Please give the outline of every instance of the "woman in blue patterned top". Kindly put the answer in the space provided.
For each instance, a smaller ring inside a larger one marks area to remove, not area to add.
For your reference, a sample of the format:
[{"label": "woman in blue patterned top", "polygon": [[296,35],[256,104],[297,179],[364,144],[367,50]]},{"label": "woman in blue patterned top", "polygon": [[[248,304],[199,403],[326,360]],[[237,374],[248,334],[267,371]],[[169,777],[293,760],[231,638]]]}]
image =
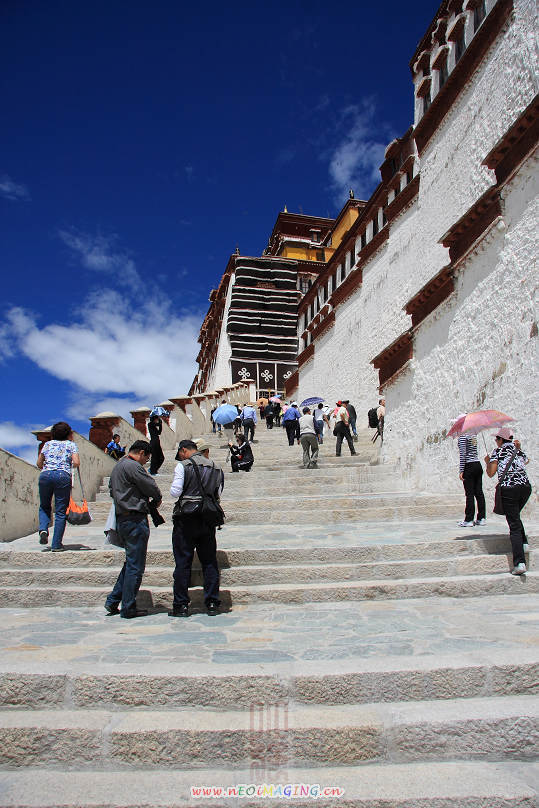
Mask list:
[{"label": "woman in blue patterned top", "polygon": [[72,440],[72,429],[66,422],[58,422],[51,427],[51,439],[42,446],[37,462],[38,468],[42,469],[39,479],[40,506],[39,511],[39,538],[40,544],[47,544],[49,533],[48,529],[51,521],[51,506],[53,494],[55,499],[55,510],[54,529],[51,550],[58,553],[65,549],[62,544],[66,520],[66,511],[69,504],[72,484],[72,468],[81,466],[77,446]]},{"label": "woman in blue patterned top", "polygon": [[497,472],[500,483],[501,496],[506,518],[509,528],[513,554],[514,567],[511,572],[515,575],[520,575],[526,572],[525,555],[529,548],[523,524],[520,518],[520,513],[531,495],[531,485],[525,469],[528,459],[521,449],[519,441],[513,441],[513,437],[509,428],[500,428],[496,436],[496,448],[490,456],[485,456],[488,477],[493,477]]}]

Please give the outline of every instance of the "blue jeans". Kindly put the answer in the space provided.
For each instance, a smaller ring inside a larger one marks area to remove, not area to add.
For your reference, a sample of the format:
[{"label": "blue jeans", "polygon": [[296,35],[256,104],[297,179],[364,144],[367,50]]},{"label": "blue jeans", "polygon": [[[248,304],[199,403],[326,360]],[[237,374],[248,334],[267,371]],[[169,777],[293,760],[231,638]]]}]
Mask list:
[{"label": "blue jeans", "polygon": [[62,539],[65,531],[66,513],[70,498],[72,483],[70,474],[62,471],[53,470],[42,472],[39,477],[39,494],[40,498],[39,519],[39,531],[48,530],[51,519],[51,508],[53,494],[55,499],[55,511],[54,530],[51,548],[56,549],[62,547]]},{"label": "blue jeans", "polygon": [[131,517],[117,520],[117,532],[125,543],[126,559],[112,591],[106,599],[106,606],[113,608],[122,603],[121,614],[125,615],[136,611],[136,597],[140,587],[145,569],[148,542],[150,531],[147,516],[142,514]]},{"label": "blue jeans", "polygon": [[350,416],[349,420],[350,422],[350,427],[355,437],[356,435],[357,437],[356,420]]}]

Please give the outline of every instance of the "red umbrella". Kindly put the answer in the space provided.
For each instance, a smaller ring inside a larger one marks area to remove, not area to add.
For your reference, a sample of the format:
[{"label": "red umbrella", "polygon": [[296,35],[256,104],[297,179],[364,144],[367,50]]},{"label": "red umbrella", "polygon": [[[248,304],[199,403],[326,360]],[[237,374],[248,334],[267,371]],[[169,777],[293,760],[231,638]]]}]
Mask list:
[{"label": "red umbrella", "polygon": [[497,410],[486,410],[472,412],[461,416],[456,420],[447,434],[448,437],[455,437],[465,433],[475,435],[486,429],[499,428],[510,422],[514,421],[515,419]]}]

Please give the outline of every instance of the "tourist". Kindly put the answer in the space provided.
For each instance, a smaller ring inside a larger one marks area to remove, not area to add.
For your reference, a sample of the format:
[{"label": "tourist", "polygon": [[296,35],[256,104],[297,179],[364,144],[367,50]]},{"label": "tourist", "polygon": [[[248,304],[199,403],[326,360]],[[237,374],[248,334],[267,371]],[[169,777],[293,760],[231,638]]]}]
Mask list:
[{"label": "tourist", "polygon": [[218,500],[224,484],[224,476],[221,468],[209,459],[209,445],[202,443],[198,445],[189,440],[182,440],[179,445],[178,454],[180,461],[176,467],[170,491],[171,496],[178,497],[173,513],[173,525],[172,540],[175,563],[173,595],[173,607],[168,615],[176,617],[188,617],[190,601],[188,591],[195,548],[202,567],[204,583],[204,597],[207,613],[212,616],[218,614],[220,605],[219,592],[219,571],[216,552],[216,528],[207,524],[197,511],[202,501],[197,476],[192,463],[197,465],[204,491]]},{"label": "tourist", "polygon": [[[143,467],[151,457],[151,447],[147,441],[137,440],[131,445],[127,456],[119,460],[110,475],[109,490],[114,503],[116,518],[116,530],[125,547],[125,561],[113,589],[106,599],[105,608],[109,616],[120,613],[121,617],[129,619],[147,615],[147,610],[137,610],[136,599],[145,569],[148,541],[150,533],[148,514],[153,507],[157,508],[161,502],[161,493],[156,483]],[[121,601],[121,611],[118,609]]]},{"label": "tourist", "polygon": [[280,427],[281,423],[281,413],[282,409],[280,401],[276,401],[275,403],[274,401],[274,421],[277,427]]},{"label": "tourist", "polygon": [[105,453],[112,457],[116,461],[125,455],[125,447],[121,447],[121,446],[118,442],[120,439],[120,434],[114,434],[112,439],[105,448]]},{"label": "tourist", "polygon": [[234,435],[238,435],[237,434],[241,428],[241,412],[242,412],[241,408],[237,405],[236,404],[237,415],[233,422],[233,427]]},{"label": "tourist", "polygon": [[212,432],[215,434],[217,430],[217,426],[218,428],[220,433],[221,429],[221,425],[216,424],[213,418],[213,416],[217,408],[217,405],[211,409],[210,416],[210,421],[212,425]]},{"label": "tourist", "polygon": [[266,420],[266,425],[267,429],[273,429],[274,408],[272,402],[268,402],[266,406],[264,411],[264,415]]},{"label": "tourist", "polygon": [[244,405],[241,415],[241,423],[247,440],[254,440],[255,428],[257,420],[256,410],[250,404]]},{"label": "tourist", "polygon": [[510,572],[514,575],[520,575],[526,573],[525,553],[529,551],[529,547],[520,513],[531,495],[531,485],[524,466],[529,462],[527,456],[522,452],[520,442],[514,441],[510,428],[499,428],[496,434],[496,448],[491,455],[485,455],[486,471],[488,476],[493,477],[497,472],[503,507],[508,525],[513,555],[513,568]]},{"label": "tourist", "polygon": [[303,468],[317,468],[317,464],[319,449],[318,439],[316,435],[314,418],[309,407],[303,407],[303,413],[298,422],[300,434],[300,442],[303,449]]},{"label": "tourist", "polygon": [[319,444],[323,444],[324,424],[329,425],[329,421],[325,413],[323,408],[324,406],[322,402],[320,402],[314,412],[313,418],[314,416],[315,431],[317,438]]},{"label": "tourist", "polygon": [[375,438],[379,435],[381,439],[381,444],[383,444],[384,424],[385,420],[386,406],[385,398],[379,398],[379,405],[377,409],[377,416],[378,420],[377,431]]},{"label": "tourist", "polygon": [[65,422],[58,422],[51,427],[51,439],[42,446],[37,459],[37,467],[42,470],[38,481],[40,503],[39,512],[39,543],[45,546],[48,542],[51,514],[52,496],[55,500],[55,509],[54,528],[51,548],[52,552],[61,552],[65,549],[62,543],[66,521],[66,511],[70,500],[72,484],[72,468],[80,468],[80,460],[77,446],[72,440],[72,431],[70,425]]},{"label": "tourist", "polygon": [[[486,524],[486,505],[482,485],[483,469],[478,457],[477,448],[477,437],[464,434],[458,437],[459,459],[459,478],[463,482],[466,498],[466,502],[464,519],[458,523],[458,527],[470,527],[476,525],[482,526]],[[474,521],[475,503],[477,503],[477,520]]]},{"label": "tourist", "polygon": [[250,444],[246,438],[245,434],[240,432],[236,436],[237,447],[231,441],[227,442],[230,449],[232,472],[238,472],[241,470],[246,472],[250,471],[254,462],[254,456]]},{"label": "tourist", "polygon": [[157,474],[164,461],[164,456],[160,441],[160,436],[162,432],[162,422],[160,416],[154,415],[149,418],[148,429],[150,437],[151,459],[149,472],[152,476]]},{"label": "tourist", "polygon": [[347,410],[342,401],[337,401],[337,409],[335,414],[336,422],[334,430],[334,434],[337,438],[336,445],[336,456],[341,457],[341,450],[343,439],[346,439],[351,455],[356,455],[350,431],[349,422],[349,415]]},{"label": "tourist", "polygon": [[343,400],[343,403],[347,410],[349,417],[349,424],[351,431],[354,436],[354,440],[358,438],[356,426],[357,417],[357,413],[355,407],[351,404],[349,400]]},{"label": "tourist", "polygon": [[288,438],[288,442],[290,446],[294,446],[294,440],[296,439],[299,446],[300,438],[298,422],[301,416],[296,402],[292,402],[284,414],[282,419]]}]

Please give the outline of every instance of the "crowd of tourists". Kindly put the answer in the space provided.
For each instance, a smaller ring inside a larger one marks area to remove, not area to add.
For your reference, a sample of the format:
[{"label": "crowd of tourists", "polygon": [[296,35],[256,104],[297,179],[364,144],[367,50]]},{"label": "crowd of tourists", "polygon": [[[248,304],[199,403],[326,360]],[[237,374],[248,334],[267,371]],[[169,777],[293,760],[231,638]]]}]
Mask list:
[{"label": "crowd of tourists", "polygon": [[[186,618],[189,613],[189,587],[193,557],[196,549],[202,568],[205,604],[208,615],[217,615],[220,610],[216,531],[225,521],[219,498],[224,486],[224,472],[209,456],[210,446],[203,441],[181,440],[176,456],[177,464],[169,493],[174,499],[172,542],[175,564],[173,579],[173,606],[169,616]],[[147,548],[150,531],[148,516],[156,526],[164,522],[158,511],[163,496],[155,478],[165,457],[158,439],[162,428],[159,417],[150,421],[150,441],[136,440],[127,451],[119,444],[120,435],[114,434],[105,451],[117,461],[110,477],[109,489],[113,502],[106,530],[125,551],[125,563],[105,604],[106,614],[132,618],[148,613],[137,608],[136,599],[145,569]],[[283,426],[289,446],[302,445],[304,469],[317,469],[320,447],[330,429],[336,438],[336,456],[340,457],[343,441],[347,443],[351,455],[355,455],[354,442],[357,438],[357,412],[349,400],[338,400],[332,409],[322,402],[301,408],[293,401],[268,411],[265,404],[261,418],[266,421],[266,428],[273,429],[276,421]],[[48,545],[53,496],[55,501],[54,528],[51,545],[52,552],[62,552],[65,548],[62,542],[71,495],[73,472],[80,467],[80,455],[69,424],[60,421],[51,428],[51,438],[42,445],[37,462],[39,469],[39,543]],[[529,547],[520,514],[531,494],[531,486],[525,467],[529,461],[509,427],[497,428],[493,452],[484,456],[487,476],[498,477],[495,512],[504,514],[508,524],[513,556],[513,575],[526,573],[526,557]],[[464,486],[466,503],[464,519],[457,524],[463,528],[486,525],[486,502],[482,487],[483,468],[478,455],[477,436],[466,431],[464,426],[459,434],[459,476]],[[256,406],[247,405],[238,409],[238,416],[233,423],[235,442],[230,439],[228,445],[232,473],[250,472],[256,460],[251,446],[258,420]],[[372,440],[383,439],[386,400],[380,399],[373,421],[371,409],[368,414],[369,425],[377,430]],[[150,461],[150,470],[143,469]]]}]

